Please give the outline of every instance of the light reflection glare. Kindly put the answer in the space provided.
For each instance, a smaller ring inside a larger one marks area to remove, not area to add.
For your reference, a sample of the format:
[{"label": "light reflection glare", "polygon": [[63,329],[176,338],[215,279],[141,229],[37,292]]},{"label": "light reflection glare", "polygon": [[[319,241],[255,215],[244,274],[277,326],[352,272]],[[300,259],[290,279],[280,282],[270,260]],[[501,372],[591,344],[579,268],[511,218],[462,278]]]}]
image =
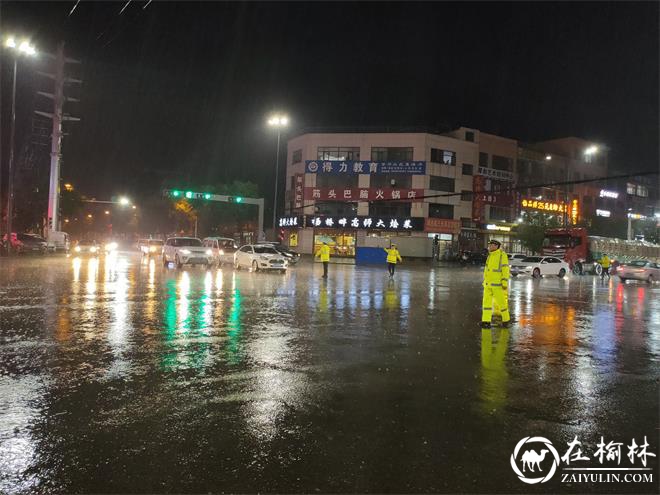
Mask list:
[{"label": "light reflection glare", "polygon": [[73,272],[73,281],[75,282],[79,282],[80,280],[80,273],[82,261],[79,257],[77,257],[72,260]]}]

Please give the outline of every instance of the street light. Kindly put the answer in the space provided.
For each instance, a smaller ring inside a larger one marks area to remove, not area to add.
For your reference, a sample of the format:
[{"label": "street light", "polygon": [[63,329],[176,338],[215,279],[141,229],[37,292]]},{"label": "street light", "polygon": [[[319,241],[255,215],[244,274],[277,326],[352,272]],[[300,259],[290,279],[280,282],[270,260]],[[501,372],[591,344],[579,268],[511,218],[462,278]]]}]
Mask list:
[{"label": "street light", "polygon": [[[13,173],[14,151],[15,121],[16,115],[15,111],[16,101],[17,55],[36,56],[36,49],[25,39],[19,44],[13,36],[9,36],[5,41],[4,46],[14,53],[12,92],[11,118],[10,133],[10,147],[8,167],[7,215],[7,238],[9,239],[12,231],[13,199]],[[12,250],[9,242],[7,246],[8,253]],[[1,181],[0,183],[0,191],[1,189]]]},{"label": "street light", "polygon": [[122,206],[127,206],[131,204],[130,200],[126,197],[120,197],[118,201],[118,203]]},{"label": "street light", "polygon": [[277,203],[278,183],[278,179],[280,146],[281,130],[289,125],[289,117],[283,114],[273,114],[268,120],[268,125],[277,129],[277,144],[276,167],[275,188],[273,210],[273,235],[275,235]]},{"label": "street light", "polygon": [[550,161],[552,158],[552,156],[550,155],[546,155],[545,158],[546,161]]}]

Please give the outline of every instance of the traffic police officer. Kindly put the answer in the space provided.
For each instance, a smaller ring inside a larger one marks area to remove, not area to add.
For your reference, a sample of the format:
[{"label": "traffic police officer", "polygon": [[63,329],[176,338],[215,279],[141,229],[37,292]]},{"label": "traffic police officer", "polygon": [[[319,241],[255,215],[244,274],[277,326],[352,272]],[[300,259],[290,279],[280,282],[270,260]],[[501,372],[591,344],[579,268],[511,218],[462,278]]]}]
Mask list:
[{"label": "traffic police officer", "polygon": [[320,259],[323,264],[323,278],[327,278],[328,274],[328,267],[330,256],[330,248],[327,243],[328,242],[323,242],[316,256],[321,258]]},{"label": "traffic police officer", "polygon": [[500,248],[501,244],[498,240],[491,240],[488,244],[488,249],[489,253],[484,270],[482,313],[482,320],[481,324],[482,328],[490,328],[493,310],[493,304],[496,302],[501,311],[502,319],[502,326],[509,327],[510,318],[508,306],[507,293],[508,280],[510,276],[508,257]]},{"label": "traffic police officer", "polygon": [[396,244],[392,244],[390,249],[387,248],[383,248],[387,255],[387,260],[388,270],[390,277],[393,277],[394,275],[397,262],[401,262],[402,259],[398,250]]}]

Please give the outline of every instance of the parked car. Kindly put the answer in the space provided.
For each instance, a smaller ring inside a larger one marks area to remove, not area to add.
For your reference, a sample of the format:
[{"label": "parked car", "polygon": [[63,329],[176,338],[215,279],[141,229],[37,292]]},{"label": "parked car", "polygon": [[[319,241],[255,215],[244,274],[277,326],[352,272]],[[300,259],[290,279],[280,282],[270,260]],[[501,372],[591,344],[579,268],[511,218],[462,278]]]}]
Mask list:
[{"label": "parked car", "polygon": [[637,260],[620,264],[616,273],[621,281],[625,283],[626,280],[640,280],[652,283],[655,281],[660,281],[660,265],[656,263],[646,260]]},{"label": "parked car", "polygon": [[510,261],[510,274],[514,277],[520,274],[526,274],[538,278],[542,276],[556,276],[563,278],[570,270],[568,263],[556,257],[538,256],[530,256],[513,262]]},{"label": "parked car", "polygon": [[138,243],[138,247],[141,252],[143,256],[161,256],[163,251],[164,241],[159,239],[141,239]]},{"label": "parked car", "polygon": [[509,254],[508,255],[509,263],[511,263],[515,261],[521,261],[525,258],[529,256],[529,255],[524,254],[520,253],[511,253]]},{"label": "parked car", "polygon": [[174,262],[177,268],[181,268],[184,264],[197,265],[204,265],[208,267],[213,264],[213,255],[211,250],[203,246],[202,242],[199,238],[185,237],[173,237],[167,239],[164,245],[162,258],[164,266],[167,266],[169,262]]},{"label": "parked car", "polygon": [[[47,245],[46,240],[34,234],[16,233],[12,233],[10,238],[11,248],[14,252],[21,254],[33,253],[36,254],[45,254],[47,250]],[[4,238],[5,244],[6,242],[7,236],[5,234]]]},{"label": "parked car", "polygon": [[289,265],[296,264],[299,260],[301,255],[300,254],[277,242],[264,242],[260,244],[268,245],[272,246],[275,250],[285,257]]},{"label": "parked car", "polygon": [[211,249],[215,263],[221,266],[224,264],[234,264],[234,254],[239,249],[234,239],[223,237],[208,237],[203,240],[204,247]]},{"label": "parked car", "polygon": [[270,245],[265,244],[249,245],[245,245],[236,251],[234,265],[236,269],[245,268],[251,269],[254,272],[261,270],[278,270],[284,273],[289,265],[285,257]]},{"label": "parked car", "polygon": [[101,248],[98,243],[94,240],[79,240],[76,244],[73,250],[75,255],[80,256],[89,255],[94,256],[98,256],[101,252]]}]

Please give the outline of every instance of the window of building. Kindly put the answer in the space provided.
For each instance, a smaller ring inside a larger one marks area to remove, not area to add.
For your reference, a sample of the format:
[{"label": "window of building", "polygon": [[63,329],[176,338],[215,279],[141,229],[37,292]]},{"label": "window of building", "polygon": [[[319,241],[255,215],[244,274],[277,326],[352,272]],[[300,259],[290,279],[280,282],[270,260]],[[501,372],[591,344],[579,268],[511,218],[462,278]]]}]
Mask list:
[{"label": "window of building", "polygon": [[409,161],[413,159],[413,147],[371,147],[371,160],[376,162],[393,161]]},{"label": "window of building", "polygon": [[358,187],[359,176],[355,174],[316,174],[316,188],[335,188],[339,189],[350,188],[354,188]]},{"label": "window of building", "polygon": [[511,212],[510,208],[498,207],[490,206],[490,221],[498,221],[511,222]]},{"label": "window of building", "polygon": [[468,217],[461,217],[461,227],[464,228],[473,228],[476,226],[475,225],[472,219]]},{"label": "window of building", "polygon": [[455,180],[450,178],[443,177],[437,176],[430,176],[430,189],[433,190],[438,191],[455,192]]},{"label": "window of building", "polygon": [[462,190],[461,193],[461,200],[464,201],[472,201],[472,191],[466,190]]},{"label": "window of building", "polygon": [[440,163],[455,166],[456,162],[456,153],[453,151],[431,148],[431,162]]},{"label": "window of building", "polygon": [[465,134],[465,140],[470,142],[474,142],[475,138],[474,132],[472,131],[466,131]]},{"label": "window of building", "polygon": [[504,157],[496,155],[492,155],[492,168],[498,170],[509,171],[513,171],[513,158]]},{"label": "window of building", "polygon": [[397,188],[410,189],[412,186],[412,176],[405,174],[374,174],[370,176],[370,188]]},{"label": "window of building", "polygon": [[315,207],[315,214],[320,215],[337,216],[346,215],[348,216],[357,214],[357,203],[353,202],[320,202]]},{"label": "window of building", "polygon": [[318,147],[317,152],[317,160],[347,160],[360,161],[360,147]]},{"label": "window of building", "polygon": [[431,203],[429,206],[429,217],[433,218],[454,219],[454,205],[439,204],[435,204]]},{"label": "window of building", "polygon": [[302,149],[298,149],[300,150],[295,150],[292,154],[292,164],[300,163],[302,160]]},{"label": "window of building", "polygon": [[638,185],[637,186],[637,196],[644,197],[648,197],[648,189],[646,186]]},{"label": "window of building", "polygon": [[473,175],[473,165],[464,163],[462,166],[462,174],[465,175]]},{"label": "window of building", "polygon": [[480,152],[479,155],[479,166],[484,167],[488,167],[488,154],[483,152]]},{"label": "window of building", "polygon": [[635,195],[636,193],[636,185],[632,183],[627,183],[627,194],[631,195]]},{"label": "window of building", "polygon": [[407,202],[396,202],[374,202],[370,204],[369,210],[370,216],[406,217],[409,217],[411,212],[411,203]]}]

